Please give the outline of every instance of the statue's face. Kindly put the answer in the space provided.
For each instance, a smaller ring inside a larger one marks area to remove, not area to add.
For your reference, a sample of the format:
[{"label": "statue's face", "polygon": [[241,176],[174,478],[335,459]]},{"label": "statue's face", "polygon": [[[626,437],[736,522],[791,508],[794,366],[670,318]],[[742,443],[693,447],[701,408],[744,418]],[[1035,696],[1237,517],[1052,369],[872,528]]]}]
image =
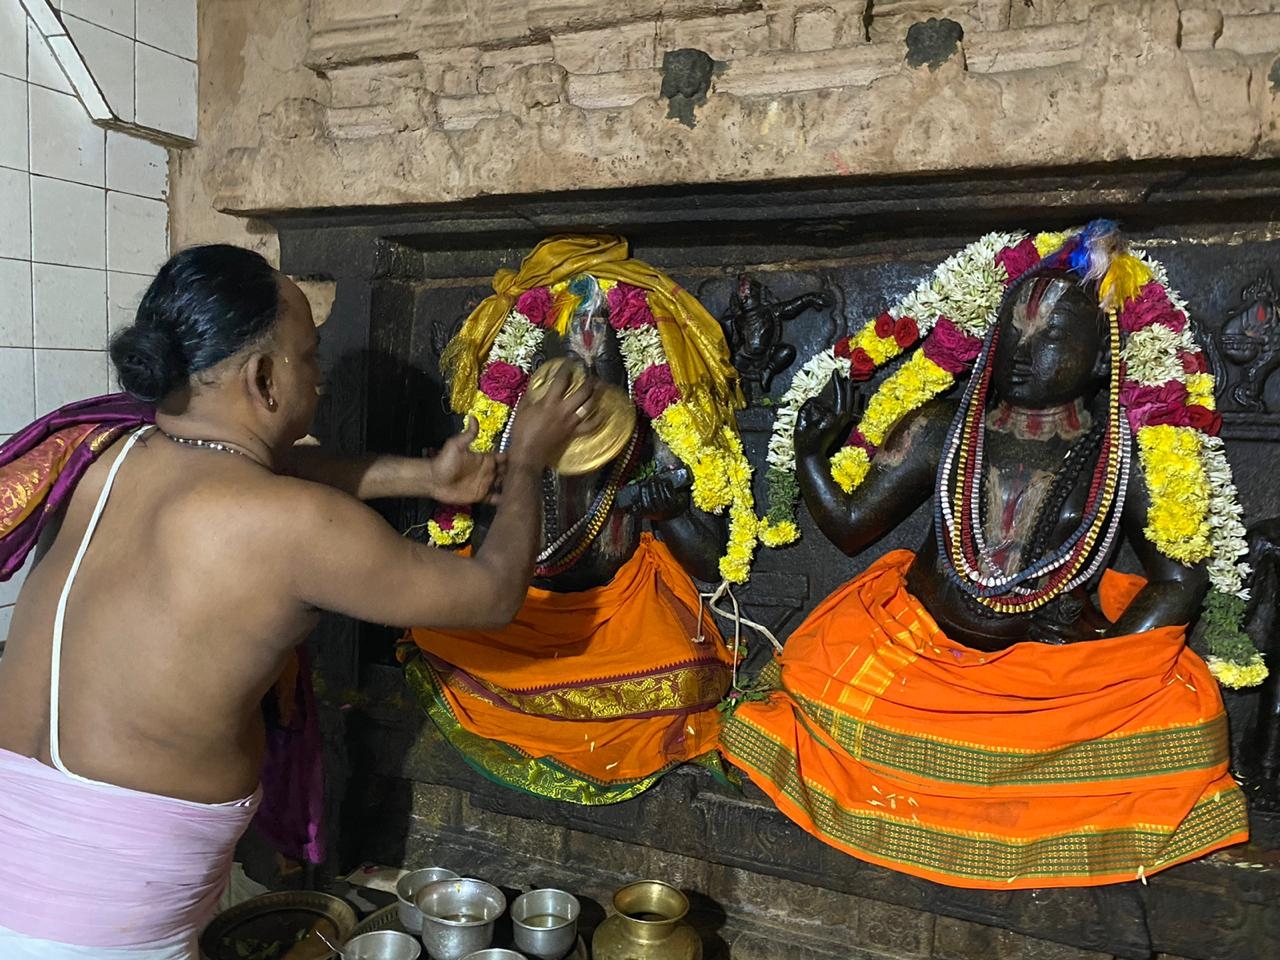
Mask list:
[{"label": "statue's face", "polygon": [[585,304],[571,319],[563,336],[558,336],[553,332],[548,335],[546,350],[548,356],[565,355],[580,361],[587,370],[606,382],[626,388],[626,376],[617,335],[608,322],[606,304],[602,296],[595,304]]},{"label": "statue's face", "polygon": [[1025,280],[1006,304],[1000,318],[1000,336],[993,361],[993,388],[1000,398],[1017,406],[1035,409],[1063,404],[1092,393],[1098,386],[1102,368],[1104,324],[1097,303],[1078,283],[1064,275],[1044,274]]}]

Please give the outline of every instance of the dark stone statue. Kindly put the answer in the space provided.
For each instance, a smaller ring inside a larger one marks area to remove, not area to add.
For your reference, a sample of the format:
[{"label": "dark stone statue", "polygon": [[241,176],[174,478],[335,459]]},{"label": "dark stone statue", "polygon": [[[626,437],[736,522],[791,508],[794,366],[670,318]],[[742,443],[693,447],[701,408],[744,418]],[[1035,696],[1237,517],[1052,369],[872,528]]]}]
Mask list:
[{"label": "dark stone statue", "polygon": [[[639,446],[633,459],[637,467],[621,479],[625,483],[590,547],[573,566],[552,576],[535,577],[533,585],[559,592],[581,591],[608,583],[634,552],[646,520],[689,574],[706,582],[719,580],[718,563],[728,539],[725,519],[702,512],[692,505],[689,492],[691,477],[671,452],[656,438],[642,417],[637,422]],[[564,337],[548,331],[538,363],[563,355],[573,358],[599,379],[626,389],[627,379],[617,336],[602,307],[579,310]],[[553,542],[590,512],[597,494],[617,464],[617,459],[594,472],[574,477],[551,472],[544,474],[543,546]],[[482,542],[492,513],[477,512],[475,542]]]},{"label": "dark stone statue", "polygon": [[[1080,522],[1109,409],[1107,321],[1094,296],[1069,275],[1039,274],[1014,289],[1002,308],[986,420],[986,470],[978,480],[985,498],[984,532],[994,559],[1007,574],[1019,571],[1047,552],[1059,549]],[[1059,644],[1131,633],[1192,620],[1208,587],[1207,573],[1163,557],[1143,535],[1149,501],[1134,450],[1121,524],[1149,582],[1114,625],[1101,616],[1085,584],[1028,614],[997,613],[973,599],[948,577],[939,550],[939,532],[933,524],[908,575],[908,586],[950,637],[979,650],[997,650],[1026,639]],[[837,377],[832,396],[812,399],[801,409],[796,428],[797,473],[802,496],[822,532],[846,554],[857,555],[930,499],[959,401],[953,397],[935,399],[907,416],[891,432],[864,482],[849,496],[832,479],[829,461],[856,419],[860,400],[851,382]]]},{"label": "dark stone statue", "polygon": [[1280,517],[1272,517],[1252,525],[1248,530],[1249,561],[1253,569],[1250,604],[1246,620],[1246,629],[1254,643],[1273,667],[1271,673],[1259,691],[1258,710],[1252,729],[1246,732],[1242,754],[1237,765],[1239,775],[1247,781],[1251,808],[1280,814],[1280,673],[1274,669],[1280,649]]},{"label": "dark stone statue", "polygon": [[727,310],[719,319],[749,400],[754,383],[762,395],[769,392],[773,378],[793,364],[796,356],[795,346],[782,341],[784,324],[806,311],[830,308],[835,298],[827,291],[806,293],[784,301],[777,301],[768,289],[750,274],[741,274]]}]

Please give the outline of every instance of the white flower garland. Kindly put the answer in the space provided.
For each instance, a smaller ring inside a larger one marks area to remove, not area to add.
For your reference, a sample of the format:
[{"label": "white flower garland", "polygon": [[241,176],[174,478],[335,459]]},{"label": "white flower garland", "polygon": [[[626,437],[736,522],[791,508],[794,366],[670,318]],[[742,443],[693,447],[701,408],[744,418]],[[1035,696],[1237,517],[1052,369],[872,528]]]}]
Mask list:
[{"label": "white flower garland", "polygon": [[[1211,587],[1221,593],[1247,601],[1250,595],[1246,583],[1252,571],[1249,565],[1238,559],[1248,554],[1243,513],[1222,438],[1203,434],[1201,440],[1201,461],[1210,486],[1208,520],[1211,551],[1207,566]],[[1177,351],[1200,352],[1192,334],[1187,303],[1170,283],[1165,266],[1148,252],[1135,249],[1134,255],[1150,270],[1155,281],[1163,287],[1170,303],[1188,319],[1184,329],[1176,332],[1157,323],[1130,334],[1122,354],[1131,378],[1144,385],[1159,386],[1171,380],[1186,384],[1194,395],[1203,378],[1208,378],[1207,386],[1212,387],[1212,376],[1208,374],[1186,374],[1176,356]],[[1212,408],[1214,399],[1210,390],[1195,399]]]},{"label": "white flower garland", "polygon": [[982,337],[993,321],[1004,293],[1006,276],[994,259],[998,252],[1021,241],[1027,234],[1012,232],[993,232],[982,237],[942,262],[932,275],[888,311],[895,320],[905,315],[914,318],[922,337],[929,332],[940,315],[945,316],[967,334]]},{"label": "white flower garland", "polygon": [[[982,337],[994,320],[1004,293],[1006,276],[995,260],[997,252],[1024,240],[1026,233],[994,232],[984,236],[942,262],[933,273],[887,311],[895,320],[908,315],[915,320],[921,337],[931,331],[939,316],[945,316],[967,334]],[[796,374],[779,402],[766,456],[769,468],[789,472],[795,471],[794,431],[799,409],[810,399],[819,396],[836,372],[847,376],[849,363],[836,356],[833,348],[826,348],[808,360]]]},{"label": "white flower garland", "polygon": [[766,456],[766,462],[770,468],[791,471],[795,469],[794,431],[799,410],[808,399],[818,396],[836,373],[848,369],[848,363],[835,356],[833,349],[828,347],[811,358],[794,376],[790,386],[785,392],[777,408]]},{"label": "white flower garland", "polygon": [[527,374],[531,372],[533,361],[541,347],[545,336],[545,329],[534,324],[519,311],[512,309],[496,336],[489,357],[489,362],[498,361],[507,363],[517,367]]},{"label": "white flower garland", "polygon": [[629,380],[633,382],[649,367],[663,364],[667,362],[660,335],[656,327],[646,326],[619,331],[620,350]]}]

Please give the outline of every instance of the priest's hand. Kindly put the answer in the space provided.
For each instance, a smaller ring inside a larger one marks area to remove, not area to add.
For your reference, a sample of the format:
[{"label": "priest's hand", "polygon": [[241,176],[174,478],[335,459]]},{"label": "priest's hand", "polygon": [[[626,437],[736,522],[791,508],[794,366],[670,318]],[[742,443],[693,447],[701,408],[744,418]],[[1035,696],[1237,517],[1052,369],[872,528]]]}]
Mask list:
[{"label": "priest's hand", "polygon": [[478,424],[474,417],[468,417],[466,429],[447,440],[437,456],[428,462],[431,468],[429,496],[441,502],[454,504],[497,503],[505,460],[504,455],[471,451],[471,445],[478,433]]}]

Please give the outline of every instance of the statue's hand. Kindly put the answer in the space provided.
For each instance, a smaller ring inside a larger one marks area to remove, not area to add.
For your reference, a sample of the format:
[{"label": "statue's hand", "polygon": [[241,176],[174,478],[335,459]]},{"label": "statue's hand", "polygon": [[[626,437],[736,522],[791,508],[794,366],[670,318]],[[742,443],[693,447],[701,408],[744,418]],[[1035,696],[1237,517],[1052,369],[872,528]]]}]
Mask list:
[{"label": "statue's hand", "polygon": [[688,511],[690,504],[690,497],[688,489],[677,486],[670,477],[660,475],[638,482],[634,498],[633,509],[645,519],[658,522],[672,519]]},{"label": "statue's hand", "polygon": [[795,430],[795,448],[797,457],[832,453],[835,445],[841,441],[852,424],[861,416],[863,405],[860,401],[860,392],[850,380],[837,374],[832,376],[831,383],[823,395],[807,400],[799,410]]},{"label": "statue's hand", "polygon": [[1048,603],[1034,612],[1028,629],[1029,639],[1039,642],[1061,644],[1104,637],[1111,625],[1093,603],[1087,592],[1080,586],[1070,592]]}]

